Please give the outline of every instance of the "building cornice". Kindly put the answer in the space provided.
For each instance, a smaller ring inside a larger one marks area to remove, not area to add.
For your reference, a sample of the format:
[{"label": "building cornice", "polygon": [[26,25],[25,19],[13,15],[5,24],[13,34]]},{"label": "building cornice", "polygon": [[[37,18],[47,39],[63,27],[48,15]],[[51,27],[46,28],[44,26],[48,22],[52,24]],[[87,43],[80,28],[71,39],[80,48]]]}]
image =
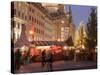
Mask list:
[{"label": "building cornice", "polygon": [[44,14],[47,16],[45,17],[47,17],[51,20],[62,19],[60,18],[66,17],[67,14],[63,11],[64,12],[59,12],[59,11],[55,13],[49,13],[47,9],[43,7],[41,3],[34,3],[28,2],[28,4],[30,4],[37,8],[39,10]]}]

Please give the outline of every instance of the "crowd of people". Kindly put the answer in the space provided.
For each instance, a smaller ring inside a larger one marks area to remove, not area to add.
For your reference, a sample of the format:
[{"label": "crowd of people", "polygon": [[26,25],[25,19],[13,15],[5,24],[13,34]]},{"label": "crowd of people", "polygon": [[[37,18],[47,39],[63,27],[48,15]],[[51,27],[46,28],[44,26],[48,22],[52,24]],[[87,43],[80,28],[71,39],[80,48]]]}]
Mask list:
[{"label": "crowd of people", "polygon": [[49,50],[47,53],[44,49],[42,52],[42,56],[41,54],[42,58],[42,66],[43,68],[46,64],[47,68],[47,70],[50,71],[52,71],[52,66],[53,56],[51,51]]},{"label": "crowd of people", "polygon": [[[14,66],[15,70],[19,70],[21,65],[24,65],[32,63],[33,58],[34,57],[30,55],[30,49],[26,52],[25,50],[23,56],[20,50],[21,49],[17,49],[15,53],[14,54]],[[46,51],[48,50],[42,50],[39,56],[40,56],[41,66],[42,68],[46,67],[48,71],[52,71],[52,64],[53,58],[52,51],[50,50]]]},{"label": "crowd of people", "polygon": [[[33,54],[33,55],[29,54],[31,53],[31,49],[29,48],[26,52],[24,49],[23,55],[20,49],[17,49],[14,53],[13,51],[14,55],[13,53],[14,57],[14,66],[15,70],[19,70],[21,65],[26,65],[31,63],[35,63],[36,61],[36,59],[38,59],[40,63],[41,63],[41,67],[43,68],[43,72],[45,67],[46,69],[46,71],[52,71],[53,69],[53,63],[57,57],[58,58],[60,57],[56,55],[57,54],[53,52],[54,50],[53,49],[47,50],[45,49],[39,50],[40,52],[38,56],[40,58],[37,58],[37,56],[35,56],[33,52]],[[70,60],[80,61],[83,60],[81,61],[86,60],[84,61],[88,60],[92,59],[90,60],[95,60],[96,62],[96,54],[93,53],[95,52],[93,52],[89,54],[86,53],[88,52],[82,52],[86,50],[84,50],[81,52],[77,51],[79,52],[75,53],[75,50],[62,50],[61,55],[60,53],[61,57],[60,55],[61,59],[59,60],[65,60],[63,61]],[[33,51],[34,52],[34,48],[33,50],[32,48]],[[93,57],[94,55],[94,59]]]}]

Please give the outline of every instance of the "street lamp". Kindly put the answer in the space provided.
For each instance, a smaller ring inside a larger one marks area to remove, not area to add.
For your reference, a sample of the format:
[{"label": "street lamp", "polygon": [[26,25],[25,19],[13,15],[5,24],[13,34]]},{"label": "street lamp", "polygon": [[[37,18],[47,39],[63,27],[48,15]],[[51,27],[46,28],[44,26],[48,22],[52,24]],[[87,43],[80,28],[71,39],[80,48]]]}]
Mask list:
[{"label": "street lamp", "polygon": [[33,35],[33,31],[31,30],[29,31],[30,35]]},{"label": "street lamp", "polygon": [[85,49],[84,45],[82,45],[82,49]]},{"label": "street lamp", "polygon": [[68,49],[66,48],[68,47],[64,46],[64,50]]}]

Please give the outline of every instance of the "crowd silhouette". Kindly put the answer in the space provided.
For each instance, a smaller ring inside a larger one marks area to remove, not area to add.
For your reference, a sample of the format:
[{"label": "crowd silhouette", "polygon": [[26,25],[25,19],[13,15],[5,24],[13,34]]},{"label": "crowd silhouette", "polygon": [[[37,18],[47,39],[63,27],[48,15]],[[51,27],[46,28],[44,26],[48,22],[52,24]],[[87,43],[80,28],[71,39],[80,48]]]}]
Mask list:
[{"label": "crowd silhouette", "polygon": [[[17,49],[15,53],[14,54],[14,66],[15,70],[19,70],[21,65],[26,65],[31,63],[35,63],[33,61],[34,56],[31,56],[30,53],[30,47],[28,51],[24,51],[23,54],[22,56],[22,54],[20,50],[21,49]],[[40,57],[41,66],[42,68],[46,67],[47,69],[47,71],[52,71],[52,67],[53,57],[52,52],[53,51],[49,50],[48,51],[44,49],[45,50],[41,50]]]}]

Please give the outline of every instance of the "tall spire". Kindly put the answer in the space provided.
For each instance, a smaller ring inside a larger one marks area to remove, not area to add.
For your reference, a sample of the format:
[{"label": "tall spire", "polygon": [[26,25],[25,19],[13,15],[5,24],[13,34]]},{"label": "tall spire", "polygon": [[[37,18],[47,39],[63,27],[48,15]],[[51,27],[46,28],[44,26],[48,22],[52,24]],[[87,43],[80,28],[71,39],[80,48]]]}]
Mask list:
[{"label": "tall spire", "polygon": [[69,23],[73,22],[72,21],[72,16],[71,5],[69,5],[69,16],[70,14],[69,19]]},{"label": "tall spire", "polygon": [[71,5],[69,5],[69,13],[71,13]]}]

